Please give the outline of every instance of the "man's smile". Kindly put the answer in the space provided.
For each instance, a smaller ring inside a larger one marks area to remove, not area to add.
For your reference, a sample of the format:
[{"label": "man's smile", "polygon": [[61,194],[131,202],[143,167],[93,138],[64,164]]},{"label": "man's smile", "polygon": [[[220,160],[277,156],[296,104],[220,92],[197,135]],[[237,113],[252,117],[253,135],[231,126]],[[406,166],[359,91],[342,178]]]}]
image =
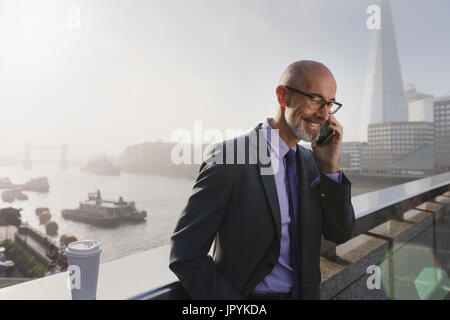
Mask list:
[{"label": "man's smile", "polygon": [[311,117],[309,118],[302,118],[302,119],[305,123],[310,129],[316,130],[320,129],[321,123],[320,121],[315,119]]}]

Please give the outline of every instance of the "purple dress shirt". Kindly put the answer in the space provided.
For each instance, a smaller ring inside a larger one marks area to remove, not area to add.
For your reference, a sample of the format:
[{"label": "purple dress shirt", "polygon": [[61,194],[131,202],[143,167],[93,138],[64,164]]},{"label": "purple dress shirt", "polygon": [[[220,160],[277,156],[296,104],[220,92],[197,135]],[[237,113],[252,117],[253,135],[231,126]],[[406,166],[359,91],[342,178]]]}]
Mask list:
[{"label": "purple dress shirt", "polygon": [[[274,174],[280,210],[281,216],[281,232],[280,255],[278,260],[271,273],[266,276],[255,288],[253,292],[261,294],[274,292],[281,293],[286,293],[291,291],[293,280],[293,270],[290,263],[289,246],[289,232],[288,227],[291,220],[289,214],[289,206],[286,179],[286,166],[284,158],[289,149],[285,142],[281,139],[276,131],[271,129],[270,122],[273,119],[267,119],[262,128],[268,129],[263,131],[264,135],[268,142],[270,150],[271,163],[278,162],[278,170]],[[339,173],[325,174],[335,181],[341,183],[342,170]],[[279,140],[278,147],[276,144],[270,145],[271,138]],[[294,146],[290,149],[296,151],[296,146]],[[315,180],[312,183],[319,182]]]}]

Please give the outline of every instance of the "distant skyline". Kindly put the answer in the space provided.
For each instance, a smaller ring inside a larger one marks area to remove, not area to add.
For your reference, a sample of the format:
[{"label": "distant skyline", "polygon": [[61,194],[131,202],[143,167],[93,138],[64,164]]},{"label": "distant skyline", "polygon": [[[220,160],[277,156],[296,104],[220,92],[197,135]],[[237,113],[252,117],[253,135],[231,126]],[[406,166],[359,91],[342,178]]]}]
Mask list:
[{"label": "distant skyline", "polygon": [[[233,129],[248,129],[276,113],[275,88],[285,67],[295,60],[308,59],[321,61],[329,67],[336,77],[338,88],[336,99],[345,105],[336,116],[344,127],[344,141],[358,141],[358,125],[362,101],[370,32],[366,27],[367,7],[376,2],[367,0],[255,1],[168,1],[106,0],[90,1],[30,0],[26,1],[0,0],[0,104],[2,119],[0,126],[0,158],[12,154],[21,157],[25,143],[44,146],[58,146],[65,141],[69,146],[69,152],[77,157],[86,157],[93,153],[118,156],[128,145],[161,139],[168,142],[172,132],[180,127],[193,131],[194,121],[201,120],[204,128]],[[440,96],[450,94],[450,41],[450,2],[446,0],[394,0],[391,6],[404,85],[414,82],[418,91]]]}]

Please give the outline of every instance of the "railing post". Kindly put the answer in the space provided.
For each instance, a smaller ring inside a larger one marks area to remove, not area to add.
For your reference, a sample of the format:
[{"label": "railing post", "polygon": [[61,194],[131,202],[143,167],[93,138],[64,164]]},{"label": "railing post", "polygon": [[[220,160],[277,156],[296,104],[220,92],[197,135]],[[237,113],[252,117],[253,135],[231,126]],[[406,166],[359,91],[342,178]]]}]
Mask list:
[{"label": "railing post", "polygon": [[389,237],[388,242],[388,254],[389,284],[389,297],[391,300],[395,300],[395,275],[394,264],[394,260],[393,255],[394,257],[393,239]]}]

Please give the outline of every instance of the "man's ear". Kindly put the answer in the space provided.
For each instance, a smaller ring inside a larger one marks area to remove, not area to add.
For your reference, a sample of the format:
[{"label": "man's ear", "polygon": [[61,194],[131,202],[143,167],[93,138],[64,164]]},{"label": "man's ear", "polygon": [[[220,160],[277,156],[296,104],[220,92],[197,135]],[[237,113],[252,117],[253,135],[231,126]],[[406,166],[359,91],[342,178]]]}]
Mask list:
[{"label": "man's ear", "polygon": [[281,107],[286,107],[288,104],[287,89],[283,85],[279,85],[276,89],[276,93],[278,102]]}]

